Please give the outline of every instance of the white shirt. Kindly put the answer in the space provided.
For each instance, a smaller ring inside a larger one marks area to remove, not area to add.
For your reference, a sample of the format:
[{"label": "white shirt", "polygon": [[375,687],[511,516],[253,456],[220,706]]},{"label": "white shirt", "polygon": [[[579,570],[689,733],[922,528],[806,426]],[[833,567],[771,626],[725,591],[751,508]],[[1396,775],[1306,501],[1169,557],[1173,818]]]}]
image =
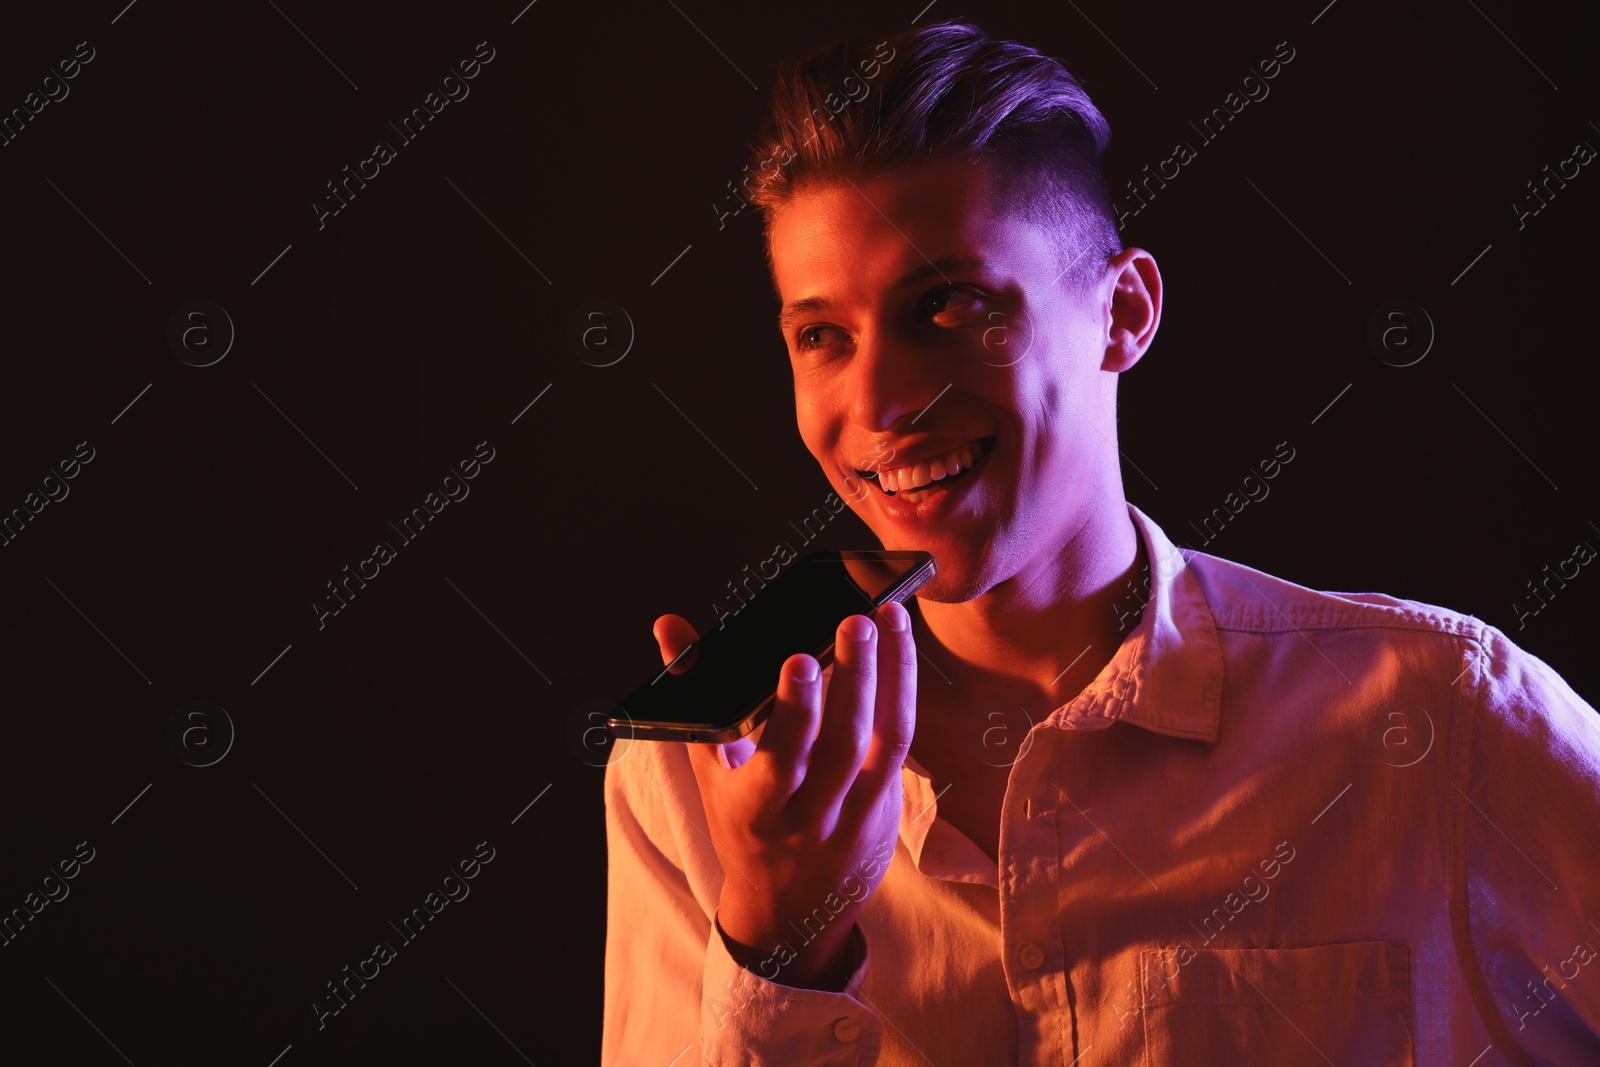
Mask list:
[{"label": "white shirt", "polygon": [[1386,595],[1316,592],[1206,554],[1176,549],[1154,523],[1129,505],[1152,566],[1147,607],[1110,662],[1083,692],[1030,729],[1008,774],[997,864],[939,815],[929,775],[908,760],[899,839],[885,877],[856,926],[859,966],[844,992],[793,989],[735,965],[712,924],[723,877],[684,745],[643,741],[617,745],[605,782],[609,863],[603,1063],[659,1067],[708,1064],[1333,1064],[1339,1067],[1600,1063],[1600,716],[1544,664],[1477,619]]}]

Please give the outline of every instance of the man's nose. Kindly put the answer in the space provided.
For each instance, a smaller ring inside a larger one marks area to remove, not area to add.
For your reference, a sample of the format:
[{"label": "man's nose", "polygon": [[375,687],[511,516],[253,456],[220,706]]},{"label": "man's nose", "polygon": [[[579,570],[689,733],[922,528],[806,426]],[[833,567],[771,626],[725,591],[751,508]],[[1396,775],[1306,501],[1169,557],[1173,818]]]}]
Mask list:
[{"label": "man's nose", "polygon": [[853,359],[853,413],[858,424],[874,432],[886,432],[903,420],[914,421],[950,383],[946,380],[937,380],[940,364],[931,353],[921,349],[910,340],[874,330],[872,335],[860,339]]}]

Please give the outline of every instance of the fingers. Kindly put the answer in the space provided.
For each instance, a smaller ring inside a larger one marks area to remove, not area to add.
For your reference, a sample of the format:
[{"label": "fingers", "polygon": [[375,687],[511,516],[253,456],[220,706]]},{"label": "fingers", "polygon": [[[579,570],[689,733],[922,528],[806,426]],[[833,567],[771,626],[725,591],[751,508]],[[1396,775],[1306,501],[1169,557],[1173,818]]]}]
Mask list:
[{"label": "fingers", "polygon": [[816,818],[836,811],[857,774],[871,742],[876,699],[877,659],[877,629],[866,616],[856,615],[847,618],[837,629],[833,671],[827,689],[820,726],[807,763],[805,778],[795,796],[795,801]]},{"label": "fingers", "polygon": [[783,802],[787,802],[797,790],[804,777],[822,714],[822,679],[818,663],[810,655],[796,654],[787,659],[782,667],[774,705],[765,724],[754,762],[768,778],[775,794]]},{"label": "fingers", "polygon": [[915,645],[908,611],[901,604],[887,604],[879,610],[878,676],[872,738],[851,796],[868,805],[885,786],[898,787],[899,773],[912,742],[916,720],[917,669]]},{"label": "fingers", "polygon": [[753,735],[724,745],[710,746],[690,746],[693,768],[704,795],[706,790],[721,788],[723,773],[744,767],[737,785],[728,785],[746,800],[752,818],[758,821],[781,817],[804,778],[821,713],[823,681],[817,661],[806,654],[795,654],[783,663],[771,711],[761,727],[758,742]]},{"label": "fingers", "polygon": [[[904,607],[893,603],[877,610],[878,625],[864,615],[850,616],[837,629],[832,678],[825,687],[815,659],[802,653],[790,657],[782,667],[773,706],[752,755],[748,738],[729,746],[689,745],[690,759],[703,792],[720,788],[722,775],[748,764],[740,793],[759,801],[759,811],[774,816],[785,809],[828,833],[847,803],[862,811],[876,803],[892,777],[896,780],[915,733],[916,656],[909,615]],[[661,615],[654,629],[664,662],[669,664],[698,639],[691,625],[679,615]]]},{"label": "fingers", "polygon": [[674,663],[683,651],[698,640],[698,636],[692,625],[683,617],[673,614],[664,614],[657,619],[653,629],[653,634],[659,645],[664,664],[671,664],[676,675],[693,663],[693,653]]}]

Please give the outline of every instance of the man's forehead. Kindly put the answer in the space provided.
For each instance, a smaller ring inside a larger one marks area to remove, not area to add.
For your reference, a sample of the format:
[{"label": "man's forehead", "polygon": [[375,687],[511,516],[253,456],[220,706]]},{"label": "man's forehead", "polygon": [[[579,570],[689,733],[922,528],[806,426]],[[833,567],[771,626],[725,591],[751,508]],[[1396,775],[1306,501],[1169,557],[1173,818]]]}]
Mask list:
[{"label": "man's forehead", "polygon": [[960,231],[972,216],[991,214],[999,201],[990,193],[993,177],[987,164],[947,161],[910,166],[874,176],[811,181],[800,187],[775,213],[773,233],[790,243],[837,240],[861,233],[863,228],[901,230],[912,226]]}]

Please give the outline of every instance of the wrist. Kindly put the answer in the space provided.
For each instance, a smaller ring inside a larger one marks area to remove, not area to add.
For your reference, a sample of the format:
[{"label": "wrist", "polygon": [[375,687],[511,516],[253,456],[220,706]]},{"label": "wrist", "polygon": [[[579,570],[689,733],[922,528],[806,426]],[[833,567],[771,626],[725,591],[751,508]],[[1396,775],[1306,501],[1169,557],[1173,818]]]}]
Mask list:
[{"label": "wrist", "polygon": [[864,943],[851,916],[840,916],[819,931],[789,927],[788,934],[737,936],[742,929],[736,922],[732,933],[724,925],[719,908],[714,924],[731,958],[739,966],[777,984],[800,988],[837,992],[842,991],[864,956]]}]

